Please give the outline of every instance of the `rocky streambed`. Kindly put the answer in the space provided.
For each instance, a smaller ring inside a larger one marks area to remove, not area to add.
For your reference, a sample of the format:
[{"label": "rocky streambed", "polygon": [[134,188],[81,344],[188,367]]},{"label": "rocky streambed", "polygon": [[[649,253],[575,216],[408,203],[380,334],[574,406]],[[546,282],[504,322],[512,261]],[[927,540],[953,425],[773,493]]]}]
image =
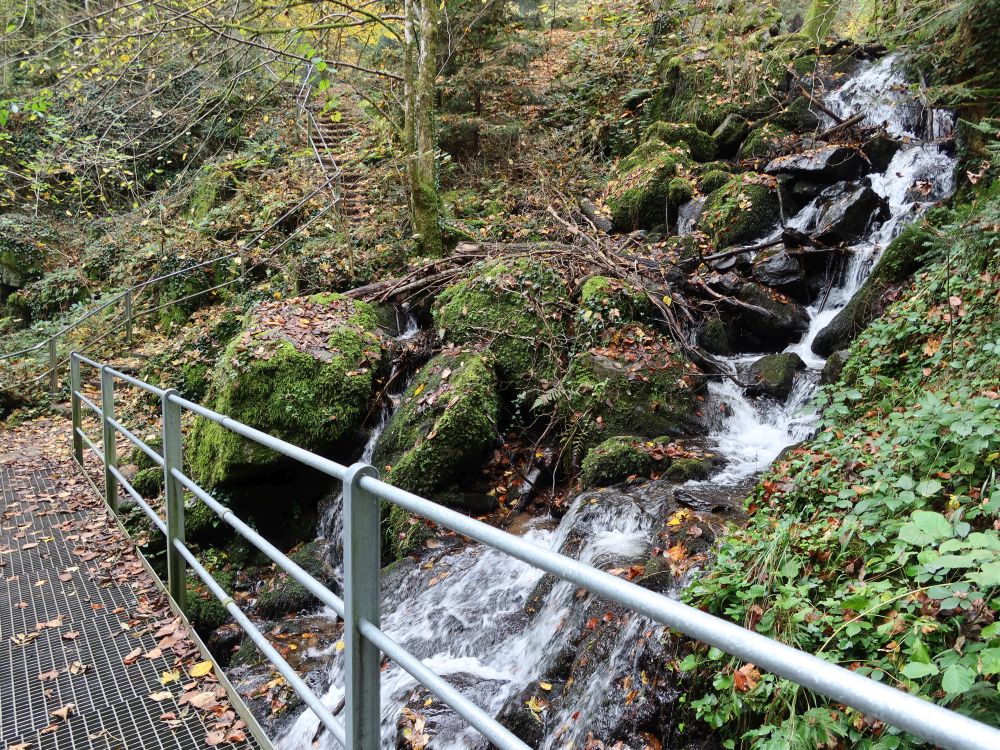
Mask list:
[{"label": "rocky streambed", "polygon": [[[547,505],[526,503],[528,514],[509,513],[503,522],[515,533],[667,595],[676,595],[697,571],[711,564],[712,545],[726,523],[738,518],[748,489],[782,450],[810,435],[815,419],[810,405],[821,381],[834,377],[849,341],[878,311],[885,293],[912,271],[921,251],[915,219],[953,191],[950,114],[924,110],[909,97],[902,62],[889,57],[855,64],[853,72],[825,90],[811,130],[717,169],[700,169],[695,191],[663,197],[670,236],[630,235],[649,244],[638,259],[648,267],[665,246],[672,260],[659,271],[673,286],[709,301],[689,335],[704,357],[697,369],[647,323],[648,302],[620,281],[591,275],[577,292],[571,313],[560,300],[555,265],[519,260],[483,266],[436,297],[431,334],[442,337],[445,347],[405,385],[397,379],[392,404],[370,430],[363,457],[390,468],[389,479],[476,514],[522,503],[510,488],[481,493],[483,459],[496,445],[495,426],[504,421],[513,429],[552,400],[568,431],[561,454],[539,453],[517,484],[534,489],[575,465],[585,489],[568,500],[549,493]],[[679,642],[669,631],[479,545],[470,545],[403,515],[387,518],[387,547],[394,562],[383,574],[383,628],[531,745],[545,748],[583,747],[592,741],[632,748],[666,746],[679,730],[674,719],[686,683],[677,668]],[[382,715],[384,747],[408,747],[403,732],[419,723],[435,748],[480,748],[487,743],[392,664],[383,671]],[[282,619],[272,631],[333,709],[344,699],[338,622],[331,612]],[[265,666],[236,666],[232,672],[287,748],[335,746],[309,711],[280,710],[288,699]],[[664,169],[665,155],[680,148],[693,159],[692,130],[661,127],[623,163],[620,180],[635,187],[629,170]],[[333,487],[318,523],[324,543],[309,554],[323,556],[331,585],[339,586],[339,504]],[[546,356],[563,340],[568,313],[577,339],[592,331],[591,346],[569,352],[564,378]],[[352,367],[377,369],[377,343],[354,312],[354,333],[369,343]],[[626,191],[612,183],[607,202],[622,229],[644,216],[614,207]],[[483,311],[510,308],[504,331]],[[235,665],[252,663],[243,646],[236,652]],[[562,388],[564,406],[549,395]]]}]

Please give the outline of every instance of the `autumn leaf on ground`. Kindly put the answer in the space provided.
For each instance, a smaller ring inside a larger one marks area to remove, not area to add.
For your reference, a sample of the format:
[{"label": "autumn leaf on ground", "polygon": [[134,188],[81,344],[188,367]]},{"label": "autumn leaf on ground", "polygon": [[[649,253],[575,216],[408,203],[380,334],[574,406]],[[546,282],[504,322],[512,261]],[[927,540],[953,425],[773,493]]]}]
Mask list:
[{"label": "autumn leaf on ground", "polygon": [[57,679],[60,673],[58,670],[51,670],[46,672],[38,674],[38,679],[43,682],[49,681]]},{"label": "autumn leaf on ground", "polygon": [[193,677],[203,677],[209,674],[213,671],[214,666],[211,661],[202,661],[195,665],[189,670],[189,674]]},{"label": "autumn leaf on ground", "polygon": [[149,699],[154,701],[159,702],[166,700],[172,697],[172,693],[166,690],[158,691],[153,693],[148,696]]},{"label": "autumn leaf on ground", "polygon": [[745,693],[751,690],[756,686],[760,679],[760,673],[753,664],[748,663],[734,673],[734,687],[738,692]]},{"label": "autumn leaf on ground", "polygon": [[76,713],[76,704],[70,703],[57,710],[50,713],[50,716],[55,719],[62,721],[67,721],[70,717]]}]

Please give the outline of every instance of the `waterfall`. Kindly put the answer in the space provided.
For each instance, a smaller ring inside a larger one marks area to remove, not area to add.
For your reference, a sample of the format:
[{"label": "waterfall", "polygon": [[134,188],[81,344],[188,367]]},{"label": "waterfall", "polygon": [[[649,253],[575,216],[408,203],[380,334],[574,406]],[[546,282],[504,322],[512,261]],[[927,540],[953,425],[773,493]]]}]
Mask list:
[{"label": "waterfall", "polygon": [[[385,596],[382,623],[385,630],[437,672],[450,678],[467,696],[493,715],[533,680],[543,679],[555,655],[565,648],[573,628],[566,624],[579,617],[591,598],[563,581],[541,588],[542,573],[495,550],[474,544],[443,551],[395,578]],[[743,488],[785,448],[809,436],[816,417],[809,409],[825,361],[811,352],[812,341],[857,292],[888,242],[907,224],[954,189],[953,160],[940,145],[929,140],[946,134],[954,121],[947,112],[928,112],[913,104],[897,59],[889,57],[866,67],[825,98],[831,110],[845,117],[864,110],[872,124],[884,122],[904,143],[884,172],[868,176],[871,188],[888,202],[888,218],[871,226],[865,236],[850,249],[849,260],[834,287],[808,308],[809,326],[802,338],[785,349],[799,355],[806,364],[784,404],[765,398],[752,399],[730,378],[710,385],[710,406],[724,414],[710,434],[710,442],[728,462],[713,478],[690,485]],[[591,492],[579,496],[555,529],[543,518],[527,524],[526,539],[603,568],[630,563],[647,552],[664,503],[663,483],[654,482],[609,493]],[[541,746],[547,750],[583,747],[596,710],[621,711],[602,703],[616,672],[607,665],[631,662],[638,635],[659,629],[636,615],[620,628],[602,663],[575,691],[572,705],[560,709],[546,724],[554,727]],[[416,683],[396,665],[390,665],[382,674],[383,749],[396,748],[396,722]],[[334,750],[337,742],[324,735],[313,745],[319,721],[305,710],[291,725],[278,746],[290,750],[313,746]],[[485,748],[487,743],[473,730],[457,726],[450,731],[439,730],[429,745],[438,750]],[[335,656],[331,668],[332,686],[322,701],[332,709],[343,699],[342,655]],[[806,231],[816,222],[819,200],[807,204],[787,224]],[[723,360],[736,382],[758,355],[738,355]],[[689,231],[699,207],[691,204],[682,213],[680,230]],[[537,588],[545,593],[534,614],[526,615],[525,606]],[[365,450],[373,449],[379,430],[375,429]],[[327,534],[340,533],[331,525]]]}]

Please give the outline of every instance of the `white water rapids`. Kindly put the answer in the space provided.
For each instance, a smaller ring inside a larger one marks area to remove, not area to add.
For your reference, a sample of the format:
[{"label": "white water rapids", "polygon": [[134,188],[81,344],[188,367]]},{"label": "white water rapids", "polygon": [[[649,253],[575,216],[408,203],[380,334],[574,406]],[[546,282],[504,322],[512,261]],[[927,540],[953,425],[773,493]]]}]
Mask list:
[{"label": "white water rapids", "polygon": [[[557,583],[545,593],[538,612],[529,617],[523,610],[543,574],[496,551],[473,544],[444,554],[433,562],[434,585],[428,585],[428,572],[415,567],[396,579],[384,598],[382,627],[438,673],[450,677],[461,690],[493,716],[526,685],[543,677],[569,636],[565,622],[587,603],[570,584]],[[823,361],[809,348],[816,335],[856,293],[887,243],[910,221],[953,190],[953,159],[936,143],[920,140],[931,121],[935,138],[944,135],[953,124],[947,113],[921,114],[912,107],[898,62],[891,57],[867,66],[826,97],[827,106],[844,117],[864,111],[872,123],[889,122],[888,130],[905,141],[885,172],[868,176],[872,188],[889,202],[889,218],[874,225],[853,249],[847,267],[827,298],[809,307],[810,325],[802,339],[786,349],[800,355],[806,364],[785,404],[746,397],[738,386],[728,379],[710,385],[710,405],[727,413],[709,437],[715,448],[727,461],[724,469],[701,485],[742,485],[768,466],[783,449],[807,437],[815,422],[807,407],[816,390]],[[587,502],[592,493],[582,495],[556,527],[544,519],[528,524],[526,539],[557,551],[568,547],[580,560],[605,568],[631,561],[648,550],[663,496],[642,487],[621,493],[613,505]],[[575,690],[573,704],[551,718],[552,730],[542,746],[548,750],[583,747],[590,727],[588,720],[606,692],[615,673],[613,669],[595,669],[586,685]],[[392,665],[382,673],[383,748],[395,748],[398,718],[416,683],[398,667]],[[292,722],[278,745],[283,750],[317,747],[328,750],[339,747],[325,732],[317,735],[318,719],[307,709]],[[628,660],[641,629],[649,629],[651,624],[635,617],[618,631],[617,642],[609,646],[608,664]],[[465,729],[433,736],[430,746],[440,750],[486,747],[475,730]],[[331,687],[322,700],[333,710],[343,699],[342,657],[335,654],[331,664]],[[814,201],[788,220],[788,226],[808,231],[819,210]],[[725,359],[727,366],[737,375],[759,355],[743,355]],[[338,510],[327,517],[322,533],[329,538],[340,531]],[[365,453],[369,458],[379,431],[375,431]]]}]

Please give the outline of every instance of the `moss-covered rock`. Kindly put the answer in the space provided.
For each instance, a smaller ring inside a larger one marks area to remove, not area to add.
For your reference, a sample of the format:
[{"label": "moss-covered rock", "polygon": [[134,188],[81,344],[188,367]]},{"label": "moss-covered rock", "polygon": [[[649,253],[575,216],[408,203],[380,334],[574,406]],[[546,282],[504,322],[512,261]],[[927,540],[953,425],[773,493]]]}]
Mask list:
[{"label": "moss-covered rock", "polygon": [[384,546],[382,563],[391,564],[417,552],[426,540],[431,536],[431,532],[424,520],[395,505],[385,504],[382,510],[383,516],[382,521]]},{"label": "moss-covered rock", "polygon": [[41,223],[26,216],[9,214],[0,217],[0,285],[13,288],[19,288],[43,274],[51,251],[52,235],[41,227]]},{"label": "moss-covered rock", "polygon": [[582,336],[593,343],[606,331],[628,321],[643,321],[655,312],[655,308],[646,293],[633,287],[621,280],[603,276],[592,276],[581,287],[579,304],[574,321],[574,329],[578,338]]},{"label": "moss-covered rock", "polygon": [[696,384],[694,367],[679,354],[671,341],[661,334],[648,332],[635,324],[624,326],[613,332],[603,346],[595,347],[574,357],[566,379],[567,402],[565,406],[568,428],[569,460],[575,464],[582,459],[588,449],[613,436],[630,435],[648,439],[682,432],[694,408]]},{"label": "moss-covered rock", "polygon": [[164,470],[158,467],[152,467],[139,470],[131,481],[132,486],[143,498],[148,499],[156,498],[162,490],[164,485]]},{"label": "moss-covered rock", "polygon": [[780,217],[780,202],[776,182],[767,176],[749,173],[733,177],[708,196],[699,226],[712,238],[718,249],[746,243],[759,237],[773,227]]},{"label": "moss-covered rock", "polygon": [[805,364],[798,354],[792,353],[781,353],[764,356],[752,364],[748,373],[752,381],[747,390],[753,395],[767,395],[783,402],[787,399],[793,387],[796,373],[801,370],[805,369]]},{"label": "moss-covered rock", "polygon": [[708,479],[715,465],[715,459],[710,456],[700,456],[698,457],[688,457],[676,458],[665,471],[666,477],[674,481],[681,482],[692,480],[703,480]]},{"label": "moss-covered rock", "polygon": [[733,177],[732,173],[719,169],[713,169],[704,173],[700,180],[700,190],[707,195],[718,190],[727,184]]},{"label": "moss-covered rock", "polygon": [[904,281],[922,266],[932,244],[933,233],[928,222],[923,221],[909,225],[889,244],[870,275],[856,294],[825,328],[819,332],[813,342],[812,351],[821,356],[827,356],[840,349],[846,348],[853,338],[871,322],[885,303],[884,295],[889,288]]},{"label": "moss-covered rock", "polygon": [[554,271],[543,264],[527,258],[477,264],[463,280],[445,290],[438,296],[433,311],[434,320],[442,339],[448,343],[487,349],[493,356],[495,368],[503,386],[532,391],[540,381],[553,378],[557,367],[553,351],[558,350],[566,330],[562,319],[568,296],[564,283]]},{"label": "moss-covered rock", "polygon": [[189,199],[188,208],[188,216],[196,223],[201,222],[208,218],[211,212],[232,195],[232,175],[220,164],[210,164],[199,170],[194,180]]},{"label": "moss-covered rock", "polygon": [[671,147],[659,141],[648,141],[637,148],[618,165],[618,177],[608,185],[606,202],[614,224],[621,229],[649,228],[666,223],[671,181],[678,176],[679,166],[687,162],[686,148]]},{"label": "moss-covered rock", "polygon": [[[298,612],[320,606],[320,601],[301,584],[291,578],[284,572],[278,571],[275,576],[264,584],[256,601],[255,610],[257,615],[266,618],[278,618],[294,612]],[[323,584],[329,586],[335,583],[335,573],[324,563],[324,546],[317,542],[310,542],[288,555],[290,559]]]},{"label": "moss-covered rock", "polygon": [[380,439],[373,460],[378,467],[387,467],[387,479],[395,485],[418,494],[431,495],[447,488],[465,474],[478,469],[480,462],[494,442],[500,405],[497,380],[489,355],[470,351],[451,350],[438,355],[423,367],[407,390]]},{"label": "moss-covered rock", "polygon": [[696,126],[689,123],[679,123],[658,121],[654,123],[647,128],[644,134],[644,141],[657,140],[670,145],[686,145],[692,158],[699,162],[708,162],[716,158],[718,148],[713,136],[701,130]]},{"label": "moss-covered rock", "polygon": [[[186,582],[186,603],[185,614],[198,633],[205,637],[228,620],[228,613],[221,603],[193,572],[188,572]],[[233,575],[228,569],[210,569],[211,574],[224,590],[232,593]]]},{"label": "moss-covered rock", "polygon": [[[206,405],[239,421],[311,450],[324,450],[355,433],[368,413],[377,373],[383,362],[385,352],[377,328],[377,312],[373,306],[334,293],[261,304],[247,316],[242,332],[233,340],[215,367]],[[198,420],[193,428],[188,454],[194,478],[203,484],[216,485],[261,473],[274,464],[279,455],[206,420]]]},{"label": "moss-covered rock", "polygon": [[706,350],[711,353],[721,355],[728,355],[732,353],[732,349],[730,344],[727,327],[723,320],[717,315],[708,319],[698,337],[699,344]]},{"label": "moss-covered rock", "polygon": [[605,486],[619,483],[633,476],[646,478],[654,471],[662,471],[670,465],[670,458],[664,449],[664,444],[660,441],[649,441],[633,436],[618,436],[606,440],[588,451],[581,465],[580,483],[582,489]]},{"label": "moss-covered rock", "polygon": [[792,342],[797,340],[808,330],[809,316],[805,308],[779,293],[755,283],[747,283],[737,292],[737,299],[746,304],[730,322],[730,341],[742,351],[773,352],[781,351]]},{"label": "moss-covered rock", "polygon": [[779,125],[767,122],[750,133],[743,143],[739,151],[740,158],[750,160],[764,160],[774,156],[783,139],[789,136],[789,131]]}]

